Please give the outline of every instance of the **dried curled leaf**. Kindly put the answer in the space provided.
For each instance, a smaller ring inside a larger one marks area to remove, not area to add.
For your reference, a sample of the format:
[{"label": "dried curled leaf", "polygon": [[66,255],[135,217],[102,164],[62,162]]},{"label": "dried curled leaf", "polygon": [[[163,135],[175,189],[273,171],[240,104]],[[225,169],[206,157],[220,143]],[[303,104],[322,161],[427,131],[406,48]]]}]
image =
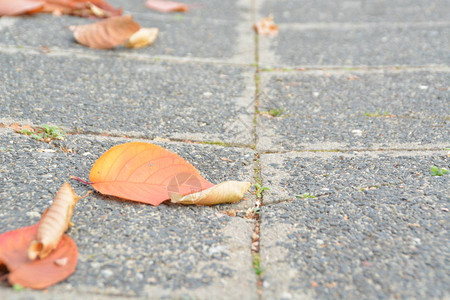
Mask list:
[{"label": "dried curled leaf", "polygon": [[111,195],[126,199],[150,204],[157,205],[166,200],[170,199],[169,192],[174,192],[184,195],[206,189],[214,185],[201,176],[196,168],[187,162],[180,156],[159,146],[152,144],[140,142],[132,142],[115,146],[110,149],[101,156],[95,163],[90,172],[90,180],[94,188],[103,194]]},{"label": "dried curled leaf", "polygon": [[117,46],[123,43],[128,39],[136,32],[140,29],[140,25],[134,21],[133,22],[132,16],[119,16],[115,17],[112,17],[95,23],[77,26],[71,26],[69,27],[73,34],[76,41],[83,45],[97,49],[109,49]]},{"label": "dried curled leaf", "polygon": [[125,47],[130,48],[141,48],[151,44],[155,41],[159,32],[159,28],[142,28],[136,32],[124,43]]},{"label": "dried curled leaf", "polygon": [[174,1],[156,0],[147,0],[146,2],[146,6],[151,9],[156,11],[165,13],[172,12],[187,12],[190,8],[185,4],[178,2]]},{"label": "dried curled leaf", "polygon": [[0,16],[15,16],[25,14],[30,14],[38,12],[42,10],[44,5],[44,1],[21,0],[0,0]]},{"label": "dried curled leaf", "polygon": [[56,248],[64,233],[69,228],[70,222],[75,205],[79,199],[69,184],[65,182],[56,194],[52,204],[45,214],[43,216],[40,221],[37,233],[37,238],[33,241],[28,249],[28,256],[31,261],[38,257],[42,259],[46,257]]},{"label": "dried curled leaf", "polygon": [[243,196],[246,191],[250,188],[251,184],[250,182],[232,181],[226,181],[205,190],[195,193],[190,194],[183,196],[178,193],[170,193],[171,202],[176,203],[186,204],[205,205],[212,205],[224,203],[234,203],[240,200]]},{"label": "dried curled leaf", "polygon": [[269,16],[258,21],[254,26],[254,28],[259,35],[268,36],[275,36],[277,35],[279,31],[278,27],[274,22],[274,18],[272,14],[269,15]]},{"label": "dried curled leaf", "polygon": [[[78,254],[78,250],[74,241],[66,235],[64,235],[54,251],[49,254],[46,258],[37,260],[29,260],[27,250],[31,242],[37,238],[37,234],[39,223],[35,225],[21,228],[0,234],[0,271],[3,264],[9,272],[4,275],[8,280],[11,285],[20,285],[24,287],[36,289],[43,289],[55,284],[69,277],[76,269]],[[65,259],[65,265],[57,265],[54,261],[59,261]]]},{"label": "dried curled leaf", "polygon": [[44,0],[45,4],[42,12],[54,13],[52,14],[60,15],[64,14],[69,15],[73,15],[83,17],[91,17],[106,18],[114,16],[118,16],[122,15],[122,9],[118,8],[117,9],[104,0]]}]

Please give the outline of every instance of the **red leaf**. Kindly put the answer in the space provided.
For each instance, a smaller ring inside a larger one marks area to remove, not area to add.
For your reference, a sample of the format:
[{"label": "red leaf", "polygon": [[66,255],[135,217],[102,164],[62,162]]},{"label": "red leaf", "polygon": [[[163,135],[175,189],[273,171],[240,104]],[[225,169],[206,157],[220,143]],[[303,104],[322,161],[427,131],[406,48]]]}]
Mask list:
[{"label": "red leaf", "polygon": [[[36,289],[43,289],[63,280],[70,276],[76,269],[78,254],[78,250],[74,241],[66,235],[63,236],[56,249],[44,259],[30,260],[27,251],[30,244],[37,236],[38,222],[37,224],[0,234],[0,265],[5,265],[9,272],[6,276],[11,285],[18,284],[25,287]],[[61,266],[54,262],[67,258],[66,264]]]},{"label": "red leaf", "polygon": [[21,0],[0,0],[0,16],[14,16],[24,14],[29,14],[38,12],[43,9],[44,1]]},{"label": "red leaf", "polygon": [[156,205],[170,198],[169,193],[174,193],[185,195],[200,191],[208,188],[214,185],[202,177],[199,173],[197,169],[176,154],[156,145],[142,142],[132,142],[115,146],[103,154],[96,162],[92,168],[90,174],[90,180],[94,188],[98,191],[104,194],[111,195],[130,200]]},{"label": "red leaf", "polygon": [[151,9],[157,11],[166,13],[171,12],[185,12],[189,10],[189,7],[185,4],[178,2],[174,1],[154,0],[147,0],[146,2],[146,6]]}]

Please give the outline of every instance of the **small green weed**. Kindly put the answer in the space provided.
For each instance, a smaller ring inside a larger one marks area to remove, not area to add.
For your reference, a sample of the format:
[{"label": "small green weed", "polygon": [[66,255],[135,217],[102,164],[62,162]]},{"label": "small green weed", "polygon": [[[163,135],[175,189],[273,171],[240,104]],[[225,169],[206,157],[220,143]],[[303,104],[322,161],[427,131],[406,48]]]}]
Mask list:
[{"label": "small green weed", "polygon": [[296,195],[295,197],[302,199],[311,198],[315,198],[317,197],[313,195],[308,193],[303,193],[305,194]]},{"label": "small green weed", "polygon": [[253,214],[258,215],[260,214],[260,209],[262,208],[258,207],[254,207],[253,210],[252,208]]},{"label": "small green weed", "polygon": [[40,141],[49,142],[53,140],[63,140],[65,135],[65,133],[63,130],[56,126],[51,126],[46,124],[41,127],[37,128],[33,128],[32,130],[24,129],[22,129],[21,133],[27,135],[28,135],[33,138]]},{"label": "small green weed", "polygon": [[14,284],[12,287],[14,291],[19,292],[24,290],[24,287],[22,285],[18,284]]},{"label": "small green weed", "polygon": [[450,171],[447,169],[443,168],[439,168],[436,166],[432,166],[430,169],[432,177],[433,176],[442,176],[449,173]]},{"label": "small green weed", "polygon": [[271,109],[266,113],[273,117],[277,117],[281,115],[283,113],[283,109],[281,108],[277,108],[279,109]]},{"label": "small green weed", "polygon": [[254,186],[256,190],[256,194],[258,198],[261,198],[262,196],[262,192],[265,190],[270,190],[270,188],[268,187],[262,186],[258,183],[255,183]]},{"label": "small green weed", "polygon": [[184,19],[182,18],[185,17],[181,14],[179,13],[175,15],[174,18],[176,21],[180,21]]},{"label": "small green weed", "polygon": [[253,256],[253,269],[256,275],[261,276],[263,272],[263,268],[261,266],[261,259],[259,253],[254,253]]}]

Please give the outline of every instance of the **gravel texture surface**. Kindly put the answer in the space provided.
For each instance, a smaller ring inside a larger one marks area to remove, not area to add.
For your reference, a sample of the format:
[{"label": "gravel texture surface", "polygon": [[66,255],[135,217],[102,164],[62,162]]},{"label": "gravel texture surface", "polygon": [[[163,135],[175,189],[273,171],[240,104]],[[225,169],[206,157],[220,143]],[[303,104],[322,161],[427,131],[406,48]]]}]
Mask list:
[{"label": "gravel texture surface", "polygon": [[[253,226],[253,221],[241,218],[232,218],[222,213],[229,206],[203,207],[189,207],[165,204],[155,207],[93,193],[88,197],[79,201],[72,219],[75,225],[68,233],[76,242],[80,252],[80,256],[76,273],[50,292],[55,296],[61,291],[117,296],[163,297],[176,295],[180,297],[188,295],[202,298],[236,289],[229,297],[254,298],[251,287],[256,285],[255,278],[252,274],[250,253],[248,247]],[[0,226],[3,232],[38,222],[41,212],[49,206],[57,189],[71,174],[86,178],[98,152],[102,153],[114,145],[129,141],[122,139],[71,137],[66,141],[49,145],[2,129],[0,137],[2,147],[0,153],[2,181],[0,209]],[[253,153],[226,148],[211,153],[211,146],[172,143],[163,145],[191,161],[210,180],[235,179],[247,180],[252,177],[245,171],[251,169]],[[84,195],[90,188],[72,180],[77,195]],[[230,162],[219,159],[222,155],[234,161]],[[40,293],[31,294],[32,299],[38,299]],[[243,205],[250,205],[250,201],[243,201]]]},{"label": "gravel texture surface", "polygon": [[48,57],[44,55],[1,55],[0,62],[6,69],[1,75],[0,90],[3,96],[0,111],[1,115],[14,119],[20,119],[38,125],[50,123],[65,127],[72,131],[105,132],[150,138],[161,137],[170,137],[184,139],[205,140],[205,134],[209,135],[211,141],[234,142],[248,144],[253,142],[251,135],[252,125],[251,107],[252,99],[251,75],[246,68],[197,64],[176,64],[144,62],[99,56],[93,59],[85,59],[73,57]]},{"label": "gravel texture surface", "polygon": [[[92,23],[92,19],[46,14],[0,18],[0,233],[36,223],[68,175],[87,178],[96,158],[115,145],[132,141],[155,143],[179,154],[193,165],[213,184],[228,180],[250,181],[266,187],[260,199],[254,186],[238,203],[209,207],[183,206],[164,203],[156,207],[94,193],[78,202],[73,218],[74,225],[68,233],[78,245],[80,256],[75,274],[44,291],[15,291],[4,282],[0,282],[0,299],[24,300],[71,299],[367,299],[449,299],[449,243],[450,175],[431,176],[431,166],[450,169],[449,82],[450,0],[376,0],[372,1],[280,0],[182,1],[190,6],[189,12],[164,14],[147,9],[143,0],[108,0],[115,8],[120,6],[143,27],[158,27],[161,33],[153,45],[140,49],[94,50],[76,43],[68,26]],[[67,130],[66,139],[43,143],[13,131],[14,124],[38,126],[55,125]],[[253,22],[272,13],[280,29],[277,37],[256,36]],[[81,183],[70,181],[80,197],[93,188]]]},{"label": "gravel texture surface", "polygon": [[[383,71],[366,72],[350,71],[328,72],[322,71],[311,74],[299,72],[275,73],[269,72],[262,74],[259,110],[263,112],[258,119],[259,126],[258,131],[259,137],[258,148],[263,149],[295,150],[328,148],[328,150],[339,149],[398,148],[398,144],[411,144],[400,148],[410,148],[449,144],[450,127],[448,113],[449,102],[447,86],[449,76],[447,72],[413,72]],[[267,113],[274,109],[281,109],[282,113],[274,118]]]}]

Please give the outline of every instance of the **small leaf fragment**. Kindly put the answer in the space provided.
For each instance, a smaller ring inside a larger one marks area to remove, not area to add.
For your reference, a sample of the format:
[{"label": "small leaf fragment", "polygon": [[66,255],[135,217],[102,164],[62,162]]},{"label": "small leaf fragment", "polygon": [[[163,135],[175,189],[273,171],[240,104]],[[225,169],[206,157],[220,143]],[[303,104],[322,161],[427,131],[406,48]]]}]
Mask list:
[{"label": "small leaf fragment", "polygon": [[151,9],[156,11],[165,13],[172,12],[187,12],[190,8],[185,4],[178,2],[174,1],[154,0],[147,0],[146,2],[146,6]]},{"label": "small leaf fragment", "polygon": [[265,36],[275,36],[279,33],[278,25],[275,24],[273,15],[271,13],[269,16],[258,21],[254,26],[255,31],[260,35]]},{"label": "small leaf fragment", "polygon": [[73,33],[75,40],[81,44],[96,49],[109,49],[117,46],[123,43],[128,39],[136,32],[140,29],[140,25],[133,20],[132,16],[128,15],[129,16],[118,16],[109,18],[95,23],[76,26],[70,26],[69,28]]},{"label": "small leaf fragment", "polygon": [[141,48],[150,45],[155,41],[157,37],[159,32],[159,28],[141,28],[141,29],[134,33],[129,39],[125,41],[124,45],[128,48]]},{"label": "small leaf fragment", "polygon": [[226,181],[205,190],[183,196],[178,193],[170,193],[172,203],[188,204],[203,205],[214,205],[224,203],[234,203],[240,200],[243,196],[246,191],[250,188],[251,184],[250,182],[232,181]]}]

